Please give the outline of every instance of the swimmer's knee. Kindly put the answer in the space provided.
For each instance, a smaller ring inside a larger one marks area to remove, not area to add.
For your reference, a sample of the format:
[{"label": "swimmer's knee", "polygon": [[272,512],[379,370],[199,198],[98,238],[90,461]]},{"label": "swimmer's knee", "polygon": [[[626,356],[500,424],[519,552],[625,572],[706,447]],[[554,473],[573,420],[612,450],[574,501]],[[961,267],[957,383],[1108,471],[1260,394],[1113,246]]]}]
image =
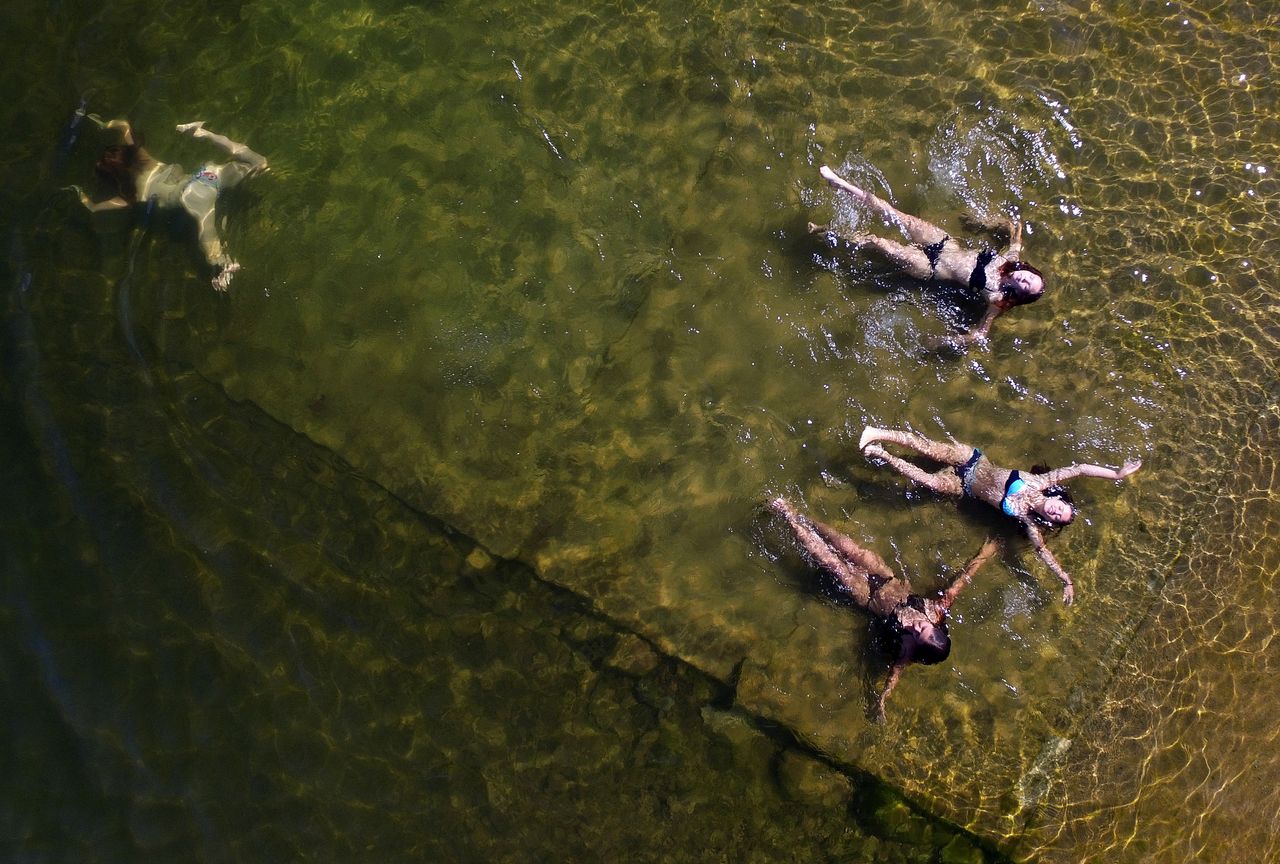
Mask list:
[{"label": "swimmer's knee", "polygon": [[240,154],[237,158],[239,165],[243,167],[242,178],[252,177],[267,172],[270,166],[267,159],[251,151],[247,154]]}]

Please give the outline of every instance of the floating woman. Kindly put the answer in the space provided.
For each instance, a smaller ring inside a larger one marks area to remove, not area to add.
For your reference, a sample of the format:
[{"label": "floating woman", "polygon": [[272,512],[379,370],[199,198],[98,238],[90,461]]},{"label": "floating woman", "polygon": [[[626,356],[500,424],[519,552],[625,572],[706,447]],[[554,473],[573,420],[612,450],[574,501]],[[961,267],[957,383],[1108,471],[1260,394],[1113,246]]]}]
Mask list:
[{"label": "floating woman", "polygon": [[[1039,300],[1045,289],[1044,277],[1036,268],[1019,260],[1021,249],[1021,222],[1010,220],[1010,245],[1002,255],[989,248],[976,250],[963,247],[942,229],[924,220],[898,210],[873,194],[852,184],[824,165],[819,172],[833,187],[845,192],[885,220],[898,224],[916,246],[909,246],[866,232],[860,232],[846,239],[856,246],[870,245],[907,275],[921,281],[940,280],[966,286],[986,303],[985,314],[970,332],[945,340],[960,347],[986,337],[995,319],[1011,308]],[[810,225],[810,231],[822,231],[822,227]]]},{"label": "floating woman", "polygon": [[989,538],[962,572],[937,599],[924,598],[912,592],[908,581],[896,575],[877,553],[858,547],[852,539],[828,526],[796,513],[786,500],[780,497],[769,502],[768,508],[785,520],[800,543],[819,567],[833,577],[841,590],[855,605],[869,613],[887,637],[894,661],[885,686],[878,697],[875,710],[877,719],[883,720],[885,702],[906,667],[912,663],[935,664],[944,661],[949,655],[951,642],[946,622],[947,614],[956,597],[978,571],[998,550],[998,542]]},{"label": "floating woman", "polygon": [[137,142],[128,120],[119,119],[107,122],[90,113],[88,117],[101,128],[120,130],[123,143],[107,147],[94,168],[101,180],[117,194],[96,203],[78,186],[68,187],[77,193],[82,204],[92,212],[124,209],[153,199],[159,208],[184,208],[197,222],[199,244],[206,260],[214,270],[212,285],[218,291],[228,290],[232,275],[241,268],[226,252],[215,225],[215,205],[220,193],[237,185],[246,178],[267,171],[268,160],[245,145],[205,129],[203,121],[179,124],[176,130],[208,141],[229,153],[231,161],[218,164],[206,164],[190,175],[179,165],[157,161]]},{"label": "floating woman", "polygon": [[[1059,484],[1076,477],[1085,476],[1119,481],[1141,468],[1141,460],[1127,460],[1119,470],[1090,464],[1077,464],[1040,473],[1023,472],[993,465],[979,449],[967,444],[937,442],[911,432],[865,427],[858,446],[865,455],[882,459],[908,479],[937,493],[958,498],[971,498],[988,503],[1022,524],[1039,556],[1063,583],[1063,602],[1073,603],[1074,590],[1071,578],[1046,546],[1035,520],[1051,525],[1067,525],[1074,519],[1075,511],[1069,492]],[[887,451],[878,442],[900,444],[946,467],[932,473]]]}]

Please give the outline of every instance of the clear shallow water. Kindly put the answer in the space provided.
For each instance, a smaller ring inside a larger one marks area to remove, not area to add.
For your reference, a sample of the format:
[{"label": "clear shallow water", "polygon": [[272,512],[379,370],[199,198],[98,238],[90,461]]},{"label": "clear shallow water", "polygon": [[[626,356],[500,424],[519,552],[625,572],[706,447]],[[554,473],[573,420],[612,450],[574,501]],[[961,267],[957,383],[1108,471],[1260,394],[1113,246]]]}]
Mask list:
[{"label": "clear shallow water", "polygon": [[[1214,734],[1195,722],[1162,727],[1165,702],[1238,689],[1273,661],[1265,651],[1216,675],[1218,608],[1265,603],[1266,565],[1192,591],[1192,549],[1253,549],[1233,522],[1207,518],[1246,491],[1223,475],[1270,405],[1275,283],[1262,266],[1274,245],[1275,90],[1268,87],[1275,24],[1250,6],[991,9],[902,2],[868,11],[742,6],[359,8],[271,6],[156,15],[130,36],[70,9],[55,10],[64,59],[38,81],[9,69],[4,91],[21,93],[11,126],[33,130],[7,170],[55,175],[57,129],[85,88],[104,113],[131,113],[160,157],[197,165],[204,152],[166,130],[196,116],[270,156],[274,171],[228,201],[228,238],[245,268],[228,300],[204,290],[179,224],[144,236],[128,280],[125,225],[85,219],[26,178],[9,193],[35,215],[11,227],[11,294],[14,402],[58,486],[58,429],[90,465],[104,424],[132,443],[146,402],[176,431],[113,458],[133,496],[182,537],[198,511],[207,523],[190,554],[204,563],[259,514],[234,491],[266,470],[250,458],[212,470],[196,453],[217,433],[179,412],[170,377],[186,369],[337,454],[355,475],[579,598],[586,608],[719,682],[718,702],[785,730],[838,766],[882,777],[923,807],[1016,855],[1145,857],[1234,836],[1214,819],[1245,799],[1276,810],[1269,783],[1223,782],[1200,820],[1161,822],[1208,782],[1167,753],[1200,748]],[[809,592],[804,567],[757,509],[765,495],[781,490],[876,547],[925,585],[941,564],[959,564],[999,522],[917,495],[855,457],[853,444],[863,423],[904,424],[977,442],[1003,463],[1148,460],[1131,485],[1077,484],[1088,520],[1051,541],[1079,584],[1079,606],[1063,611],[1052,580],[1019,543],[962,599],[952,663],[908,675],[884,729],[865,723],[868,660],[861,622]],[[898,281],[866,261],[833,260],[803,234],[807,219],[851,227],[860,219],[814,180],[821,162],[839,165],[910,209],[957,229],[959,211],[1019,206],[1032,227],[1027,256],[1052,275],[1052,296],[997,323],[990,349],[961,358],[920,355],[920,340],[976,313]],[[137,390],[65,386],[42,370],[62,352],[66,370],[112,364]],[[213,499],[175,509],[164,460],[188,463]],[[317,623],[319,663],[347,656],[342,620]],[[379,578],[372,541],[342,569],[356,585]],[[343,525],[363,517],[300,503],[292,520]],[[88,135],[70,151],[65,177],[83,179],[98,144]],[[335,752],[314,723],[295,726],[294,745]],[[1237,727],[1252,731],[1262,703],[1233,699]],[[357,675],[369,718],[396,713]],[[467,656],[462,635],[436,642],[435,657]],[[461,848],[483,849],[484,824],[453,835]],[[404,613],[381,625],[394,638],[415,641]],[[278,715],[267,687],[255,706],[264,729]],[[1149,624],[1185,609],[1176,639]],[[687,717],[682,734],[714,736],[716,724]],[[266,530],[259,555],[274,562],[283,540]],[[1166,682],[1133,705],[1131,681]],[[115,725],[85,723],[75,735],[118,735]],[[1261,838],[1232,850],[1254,858],[1268,848]],[[330,764],[364,759],[375,737]],[[1235,554],[1212,566],[1235,575]],[[268,615],[264,633],[289,632]],[[1138,800],[1132,823],[1115,815]]]}]

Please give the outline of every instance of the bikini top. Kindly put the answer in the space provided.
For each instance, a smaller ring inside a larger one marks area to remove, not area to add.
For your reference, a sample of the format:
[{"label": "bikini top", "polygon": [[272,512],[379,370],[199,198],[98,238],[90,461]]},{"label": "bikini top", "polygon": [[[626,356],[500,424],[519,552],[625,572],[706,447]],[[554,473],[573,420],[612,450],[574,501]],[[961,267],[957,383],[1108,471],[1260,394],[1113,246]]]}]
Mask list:
[{"label": "bikini top", "polygon": [[983,248],[978,254],[976,262],[968,281],[968,286],[979,293],[987,289],[987,278],[986,269],[996,256],[996,252],[988,248]]},{"label": "bikini top", "polygon": [[1014,510],[1011,503],[1011,499],[1022,491],[1027,485],[1025,481],[1021,479],[1019,471],[1012,470],[1005,486],[1004,494],[1000,503],[1001,509],[1006,515],[1017,518],[1018,514]]},{"label": "bikini top", "polygon": [[972,497],[972,487],[973,479],[976,467],[983,455],[978,448],[974,448],[972,455],[969,458],[962,466],[956,466],[954,470],[962,482],[963,493],[965,497]]},{"label": "bikini top", "polygon": [[[998,254],[989,248],[983,248],[978,252],[974,267],[971,272],[968,279],[968,287],[979,293],[986,291],[987,281],[986,269]],[[931,274],[936,275],[937,263],[944,248],[952,239],[948,234],[941,239],[921,247],[930,266]]]}]

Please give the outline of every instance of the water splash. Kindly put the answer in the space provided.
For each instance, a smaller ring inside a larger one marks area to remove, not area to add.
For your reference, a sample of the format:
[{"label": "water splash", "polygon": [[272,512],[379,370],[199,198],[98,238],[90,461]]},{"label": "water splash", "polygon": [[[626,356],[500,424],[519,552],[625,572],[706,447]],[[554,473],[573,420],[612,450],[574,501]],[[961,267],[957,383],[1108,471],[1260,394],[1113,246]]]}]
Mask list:
[{"label": "water splash", "polygon": [[[1025,202],[1037,197],[1037,192],[1067,177],[1051,127],[1031,128],[1024,124],[1039,112],[1032,110],[1011,110],[979,101],[957,107],[939,125],[928,146],[930,173],[937,183],[963,202],[967,209],[982,219],[1020,210]],[[1037,93],[1043,106],[1055,112],[1056,128],[1065,133],[1071,147],[1080,147],[1079,134],[1066,119],[1069,109],[1045,95]]]}]

